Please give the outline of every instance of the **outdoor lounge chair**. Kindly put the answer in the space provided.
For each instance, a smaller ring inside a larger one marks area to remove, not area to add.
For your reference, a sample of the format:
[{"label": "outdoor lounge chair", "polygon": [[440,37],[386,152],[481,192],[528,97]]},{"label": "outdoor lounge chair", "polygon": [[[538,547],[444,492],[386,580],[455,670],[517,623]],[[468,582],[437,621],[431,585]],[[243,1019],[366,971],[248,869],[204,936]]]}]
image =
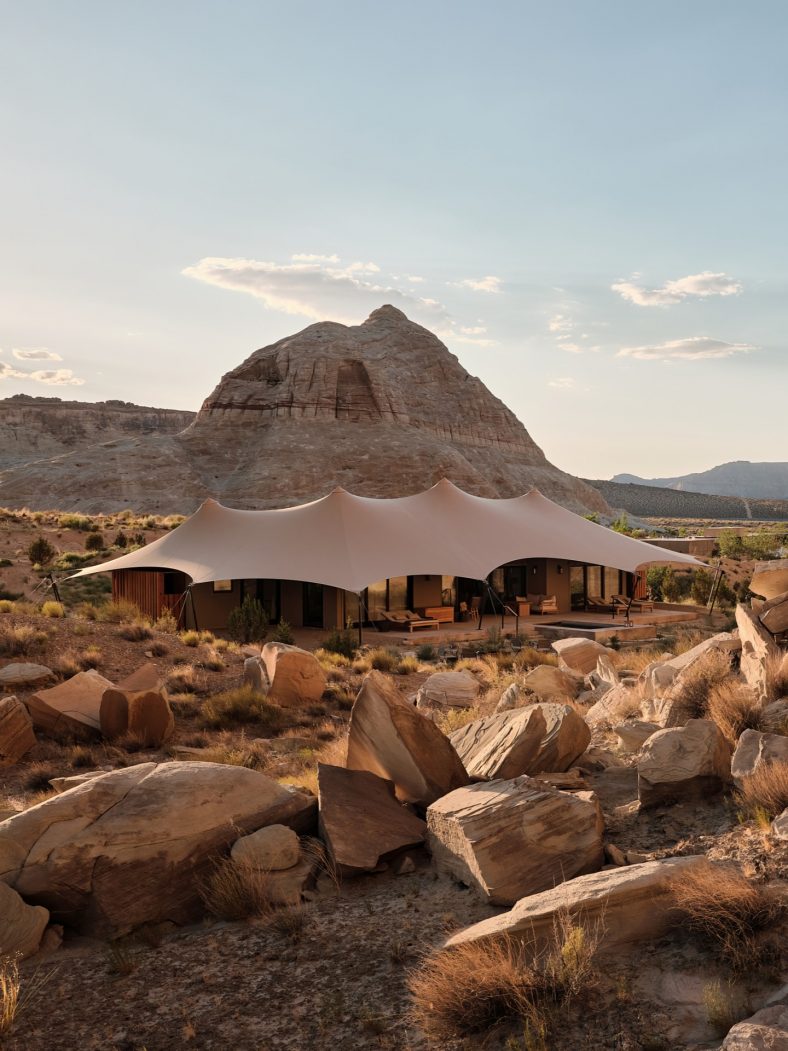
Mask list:
[{"label": "outdoor lounge chair", "polygon": [[385,630],[407,630],[412,633],[415,628],[437,628],[441,626],[437,620],[422,618],[410,610],[388,611],[378,609],[374,611],[376,617],[380,617],[380,626]]},{"label": "outdoor lounge chair", "polygon": [[588,595],[586,599],[586,605],[589,609],[610,614],[615,614],[616,607],[611,601],[596,595]]},{"label": "outdoor lounge chair", "polygon": [[624,595],[617,594],[612,596],[614,607],[637,612],[641,612],[646,611],[653,612],[654,608],[653,601],[646,599],[630,599]]}]

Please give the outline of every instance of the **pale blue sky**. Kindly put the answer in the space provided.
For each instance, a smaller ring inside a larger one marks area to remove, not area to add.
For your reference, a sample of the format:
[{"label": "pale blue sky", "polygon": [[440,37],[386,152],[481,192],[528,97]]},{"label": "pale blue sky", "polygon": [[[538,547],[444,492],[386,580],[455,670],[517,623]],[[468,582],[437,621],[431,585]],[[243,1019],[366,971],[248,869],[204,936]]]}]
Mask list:
[{"label": "pale blue sky", "polygon": [[0,396],[22,391],[92,400],[113,397],[164,406],[197,408],[222,375],[254,350],[323,317],[359,322],[385,300],[437,331],[466,366],[511,406],[555,464],[579,474],[604,477],[618,471],[671,476],[732,459],[788,460],[787,68],[788,6],[780,2],[489,2],[224,2],[0,0],[0,142]]}]

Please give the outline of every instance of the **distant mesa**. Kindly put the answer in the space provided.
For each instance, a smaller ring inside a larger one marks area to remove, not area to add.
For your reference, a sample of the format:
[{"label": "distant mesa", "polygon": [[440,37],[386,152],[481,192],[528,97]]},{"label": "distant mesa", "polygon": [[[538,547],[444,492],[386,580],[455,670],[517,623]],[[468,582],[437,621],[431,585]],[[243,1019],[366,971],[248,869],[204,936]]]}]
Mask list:
[{"label": "distant mesa", "polygon": [[764,462],[732,461],[701,472],[666,478],[644,478],[630,474],[617,474],[610,480],[615,483],[633,484],[715,495],[757,499],[788,500],[788,462]]},{"label": "distant mesa", "polygon": [[291,505],[323,496],[337,484],[358,495],[389,497],[420,492],[445,476],[468,492],[489,497],[518,496],[533,486],[573,511],[611,512],[599,491],[550,464],[517,417],[457,360],[433,333],[409,320],[400,310],[385,304],[357,327],[323,321],[259,350],[222,378],[197,415],[103,403],[40,404],[37,399],[0,401],[0,445],[6,453],[6,435],[14,435],[16,461],[0,463],[0,506],[112,512],[126,508],[166,514],[191,512],[208,496],[229,506],[249,509]]}]

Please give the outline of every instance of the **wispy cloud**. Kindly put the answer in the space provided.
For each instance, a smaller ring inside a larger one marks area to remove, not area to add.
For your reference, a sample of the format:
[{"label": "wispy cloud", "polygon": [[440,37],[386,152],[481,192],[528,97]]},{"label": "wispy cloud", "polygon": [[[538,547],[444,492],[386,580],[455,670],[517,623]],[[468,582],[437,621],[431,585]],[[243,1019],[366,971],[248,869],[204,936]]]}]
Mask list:
[{"label": "wispy cloud", "polygon": [[562,390],[566,390],[573,389],[576,385],[576,380],[572,377],[562,377],[550,380],[546,383],[549,387]]},{"label": "wispy cloud", "polygon": [[568,334],[574,327],[574,323],[572,319],[562,314],[556,314],[549,319],[548,326],[549,331],[556,334]]},{"label": "wispy cloud", "polygon": [[61,361],[62,357],[58,353],[51,351],[47,348],[13,348],[12,353],[16,359],[24,361],[44,360],[51,361]]},{"label": "wispy cloud", "polygon": [[661,306],[677,304],[690,297],[705,298],[713,296],[727,296],[740,294],[743,285],[726,274],[706,271],[666,282],[663,286],[649,289],[635,282],[639,275],[634,275],[632,279],[618,281],[611,286],[612,290],[617,292],[626,300],[640,306]]},{"label": "wispy cloud", "polygon": [[366,262],[354,262],[344,265],[333,257],[309,258],[302,254],[299,261],[282,264],[251,259],[216,257],[205,258],[183,271],[185,275],[218,287],[251,294],[260,300],[270,309],[319,321],[332,320],[352,325],[382,303],[389,302],[427,322],[438,319],[448,321],[448,313],[439,302],[416,296],[404,289],[368,276],[381,271],[377,264]]},{"label": "wispy cloud", "polygon": [[500,277],[489,275],[478,279],[468,278],[455,283],[455,287],[466,288],[478,292],[501,294],[503,289],[501,287],[502,281]]},{"label": "wispy cloud", "polygon": [[74,376],[73,371],[69,369],[24,371],[4,362],[0,362],[0,379],[13,379],[38,383],[53,386],[77,386],[85,384],[85,380]]},{"label": "wispy cloud", "polygon": [[296,253],[291,256],[291,260],[295,262],[328,263],[340,263],[340,258],[337,254],[328,255],[309,253]]},{"label": "wispy cloud", "polygon": [[559,342],[558,347],[562,350],[572,353],[578,354],[583,353],[586,348],[574,342]]},{"label": "wispy cloud", "polygon": [[642,360],[656,361],[721,359],[756,350],[754,346],[741,343],[731,343],[702,336],[697,336],[651,345],[625,347],[618,351],[617,357],[630,357]]}]

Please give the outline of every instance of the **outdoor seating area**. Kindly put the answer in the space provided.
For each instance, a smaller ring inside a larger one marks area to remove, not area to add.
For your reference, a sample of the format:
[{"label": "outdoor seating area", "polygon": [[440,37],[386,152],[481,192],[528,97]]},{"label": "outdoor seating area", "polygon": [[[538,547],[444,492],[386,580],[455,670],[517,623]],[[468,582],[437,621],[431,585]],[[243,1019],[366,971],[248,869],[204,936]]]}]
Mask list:
[{"label": "outdoor seating area", "polygon": [[416,629],[428,629],[440,627],[441,619],[423,617],[409,610],[395,611],[388,611],[381,609],[370,610],[370,619],[373,625],[379,630],[388,631],[394,628],[401,630],[407,630],[412,633]]}]

